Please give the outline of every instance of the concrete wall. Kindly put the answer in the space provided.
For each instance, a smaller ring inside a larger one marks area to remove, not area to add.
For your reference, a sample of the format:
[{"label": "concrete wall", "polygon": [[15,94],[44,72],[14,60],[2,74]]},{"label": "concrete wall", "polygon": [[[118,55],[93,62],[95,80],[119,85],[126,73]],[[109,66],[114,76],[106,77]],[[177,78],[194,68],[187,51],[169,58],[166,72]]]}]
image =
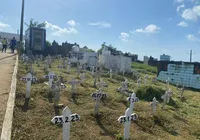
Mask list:
[{"label": "concrete wall", "polygon": [[167,71],[160,71],[158,76],[158,80],[160,80],[164,82],[169,78],[170,80],[169,82],[172,84],[176,84],[183,85],[187,87],[191,87],[196,89],[200,89],[200,74],[194,74],[194,64],[168,64],[167,69]]}]

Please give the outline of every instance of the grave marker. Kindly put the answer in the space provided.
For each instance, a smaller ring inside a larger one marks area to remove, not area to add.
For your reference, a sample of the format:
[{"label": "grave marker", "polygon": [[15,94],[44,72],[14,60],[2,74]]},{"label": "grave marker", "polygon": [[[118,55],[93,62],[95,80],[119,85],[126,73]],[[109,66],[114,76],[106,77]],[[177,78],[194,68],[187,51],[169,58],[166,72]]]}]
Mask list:
[{"label": "grave marker", "polygon": [[147,73],[144,77],[144,84],[146,87],[148,77]]},{"label": "grave marker", "polygon": [[120,116],[118,119],[119,122],[124,124],[124,139],[126,140],[130,139],[130,127],[131,121],[133,121],[137,120],[138,117],[136,113],[132,113],[134,108],[134,104],[135,98],[136,98],[135,93],[132,93],[130,101],[131,101],[130,103],[130,107],[128,108],[127,109],[124,116]]},{"label": "grave marker", "polygon": [[91,94],[93,95],[91,95],[94,100],[96,101],[94,109],[94,113],[95,115],[99,115],[99,108],[100,102],[101,100],[106,98],[107,96],[107,94],[103,93],[103,92],[100,88],[97,92],[93,93]]},{"label": "grave marker", "polygon": [[166,109],[166,104],[168,100],[168,95],[167,90],[163,96],[161,96],[161,99],[163,99],[163,104],[162,108]]},{"label": "grave marker", "polygon": [[66,140],[70,140],[70,124],[71,122],[75,122],[80,120],[80,116],[79,115],[75,113],[76,114],[71,114],[71,112],[69,108],[67,107],[65,107],[62,112],[62,116],[56,116],[50,121],[54,124],[62,124],[63,126],[63,138],[61,139]]},{"label": "grave marker", "polygon": [[24,82],[26,82],[26,96],[25,96],[28,100],[30,97],[30,93],[31,85],[32,81],[36,81],[38,79],[35,77],[33,77],[31,73],[29,73],[26,75],[27,76],[20,79]]},{"label": "grave marker", "polygon": [[54,73],[55,72],[49,72],[49,74],[44,76],[43,77],[49,80],[48,83],[49,87],[53,87],[52,86],[53,79],[57,77]]},{"label": "grave marker", "polygon": [[152,108],[152,113],[154,117],[156,114],[156,109],[158,102],[154,96],[152,103],[151,101],[150,105]]},{"label": "grave marker", "polygon": [[81,81],[80,82],[81,84],[84,83],[86,77],[84,72],[82,73],[81,73],[80,77]]},{"label": "grave marker", "polygon": [[142,79],[140,77],[137,81],[138,85],[138,88],[140,88],[140,86]]}]

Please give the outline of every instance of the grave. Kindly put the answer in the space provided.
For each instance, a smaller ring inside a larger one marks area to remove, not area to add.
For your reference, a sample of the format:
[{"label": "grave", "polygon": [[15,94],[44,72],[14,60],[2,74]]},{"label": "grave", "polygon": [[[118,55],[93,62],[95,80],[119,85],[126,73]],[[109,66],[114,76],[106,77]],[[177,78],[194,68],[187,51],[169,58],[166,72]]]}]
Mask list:
[{"label": "grave", "polygon": [[136,98],[135,93],[132,93],[131,97],[128,98],[129,101],[130,99],[130,107],[128,108],[127,109],[125,113],[125,115],[119,117],[118,120],[119,122],[124,124],[124,140],[129,140],[130,138],[130,127],[131,121],[133,121],[137,120],[138,117],[136,113],[132,113],[134,108],[134,102],[137,101],[137,96]]},{"label": "grave", "polygon": [[32,80],[33,82],[37,80],[37,78],[32,76],[32,75],[33,74],[29,73],[26,75],[27,76],[20,79],[24,82],[26,82],[26,96],[25,97],[28,101],[30,98],[30,93]]},{"label": "grave", "polygon": [[152,108],[152,113],[154,117],[156,114],[156,108],[158,103],[159,103],[154,96],[152,103],[151,101],[150,105]]},{"label": "grave", "polygon": [[56,116],[50,121],[54,124],[59,124],[63,125],[63,135],[62,139],[65,140],[70,140],[70,123],[72,122],[76,122],[80,120],[80,116],[76,113],[75,114],[71,114],[71,112],[69,108],[67,107],[65,107],[62,112],[62,116]]},{"label": "grave", "polygon": [[99,109],[100,101],[104,99],[106,99],[107,95],[106,93],[103,93],[102,89],[99,89],[97,92],[93,93],[91,94],[93,95],[91,95],[94,100],[95,100],[94,113],[95,117],[97,115],[98,117],[99,113]]}]

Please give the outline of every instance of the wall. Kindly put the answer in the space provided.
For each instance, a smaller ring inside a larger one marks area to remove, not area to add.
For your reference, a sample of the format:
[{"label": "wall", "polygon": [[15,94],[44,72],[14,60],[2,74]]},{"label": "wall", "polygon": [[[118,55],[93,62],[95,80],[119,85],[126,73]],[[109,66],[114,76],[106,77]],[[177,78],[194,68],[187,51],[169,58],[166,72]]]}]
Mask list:
[{"label": "wall", "polygon": [[187,87],[191,87],[193,88],[200,89],[200,75],[199,73],[200,63],[183,63],[183,64],[180,62],[167,63],[165,62],[159,62],[158,70],[159,68],[158,75],[158,80],[160,80],[164,82],[169,78],[170,80],[169,82],[172,84],[176,84],[183,85]]}]

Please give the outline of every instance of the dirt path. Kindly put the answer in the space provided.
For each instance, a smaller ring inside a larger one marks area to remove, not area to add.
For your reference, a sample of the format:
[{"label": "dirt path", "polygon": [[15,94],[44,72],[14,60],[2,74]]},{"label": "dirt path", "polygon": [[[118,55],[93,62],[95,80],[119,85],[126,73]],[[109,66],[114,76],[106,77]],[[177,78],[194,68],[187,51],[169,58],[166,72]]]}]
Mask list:
[{"label": "dirt path", "polygon": [[14,68],[15,62],[16,57],[14,53],[14,55],[9,53],[1,53],[0,51],[0,133],[1,133],[3,121],[6,109],[6,108],[8,97],[10,90],[11,80]]}]

